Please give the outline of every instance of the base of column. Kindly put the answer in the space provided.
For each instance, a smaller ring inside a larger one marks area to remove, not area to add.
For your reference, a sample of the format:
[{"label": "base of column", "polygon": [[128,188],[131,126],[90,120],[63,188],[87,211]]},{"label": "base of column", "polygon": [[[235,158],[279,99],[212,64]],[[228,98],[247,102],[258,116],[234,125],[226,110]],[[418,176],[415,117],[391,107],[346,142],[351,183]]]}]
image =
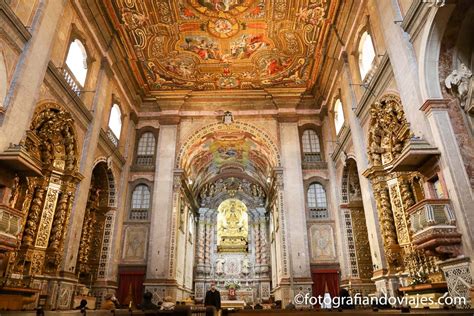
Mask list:
[{"label": "base of column", "polygon": [[454,298],[458,298],[460,297],[465,298],[465,304],[456,304],[456,308],[469,308],[474,305],[472,298],[474,292],[473,277],[473,272],[471,268],[472,263],[469,257],[457,257],[459,258],[450,259],[436,263],[443,272],[447,283],[449,295]]},{"label": "base of column", "polygon": [[391,274],[387,274],[385,270],[380,270],[378,271],[374,271],[374,276],[371,280],[375,283],[376,290],[376,294],[386,295],[390,297],[394,297],[399,296],[397,292],[399,287],[400,287],[400,283],[399,276]]},{"label": "base of column", "polygon": [[163,302],[165,297],[171,297],[173,301],[178,301],[185,300],[194,294],[192,290],[183,287],[177,284],[176,280],[170,279],[158,280],[160,281],[154,280],[146,281],[144,282],[145,290],[153,294],[153,298],[152,300],[155,304],[160,301]]},{"label": "base of column", "polygon": [[[277,287],[273,289],[272,293],[276,301],[280,299],[284,308],[289,302],[293,303],[296,295],[311,297],[312,295],[312,286],[313,282],[311,278],[300,278],[293,281],[292,286],[289,280],[282,280]],[[298,304],[298,308],[303,308],[307,305],[302,304]],[[309,307],[309,305],[306,306]]]}]

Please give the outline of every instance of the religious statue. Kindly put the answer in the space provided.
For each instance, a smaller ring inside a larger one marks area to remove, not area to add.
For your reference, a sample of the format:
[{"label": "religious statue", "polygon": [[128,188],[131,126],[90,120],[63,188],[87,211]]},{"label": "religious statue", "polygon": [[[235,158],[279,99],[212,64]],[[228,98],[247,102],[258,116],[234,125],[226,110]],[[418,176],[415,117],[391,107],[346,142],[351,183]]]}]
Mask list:
[{"label": "religious statue", "polygon": [[18,175],[16,174],[13,180],[13,184],[11,188],[11,193],[9,201],[9,205],[11,208],[15,208],[17,200],[18,200],[20,187],[20,179]]},{"label": "religious statue", "polygon": [[221,257],[219,257],[216,261],[216,266],[215,271],[217,275],[221,275],[224,274],[224,266],[226,261],[225,258]]},{"label": "religious statue", "polygon": [[220,251],[245,251],[246,249],[248,234],[248,216],[245,204],[239,200],[235,199],[229,199],[223,202],[222,202],[218,209],[217,223],[218,245]]},{"label": "religious statue", "polygon": [[470,83],[470,79],[472,76],[472,72],[461,62],[459,69],[455,69],[449,74],[445,80],[445,85],[449,92],[454,96],[460,101],[460,106],[465,109],[467,97],[469,90]]},{"label": "religious statue", "polygon": [[250,274],[250,261],[248,257],[247,256],[242,259],[241,273],[246,276],[249,274]]}]

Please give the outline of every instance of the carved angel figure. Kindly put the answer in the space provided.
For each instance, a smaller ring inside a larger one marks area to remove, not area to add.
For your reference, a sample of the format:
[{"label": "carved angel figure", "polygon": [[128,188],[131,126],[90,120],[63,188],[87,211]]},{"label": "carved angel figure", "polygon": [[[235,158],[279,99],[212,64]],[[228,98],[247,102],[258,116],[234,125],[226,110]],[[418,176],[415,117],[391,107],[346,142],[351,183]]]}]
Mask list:
[{"label": "carved angel figure", "polygon": [[469,91],[469,87],[470,79],[472,76],[472,71],[465,65],[461,62],[459,69],[454,69],[448,76],[445,80],[445,85],[449,92],[459,100],[462,108],[464,108],[466,103],[466,99]]}]

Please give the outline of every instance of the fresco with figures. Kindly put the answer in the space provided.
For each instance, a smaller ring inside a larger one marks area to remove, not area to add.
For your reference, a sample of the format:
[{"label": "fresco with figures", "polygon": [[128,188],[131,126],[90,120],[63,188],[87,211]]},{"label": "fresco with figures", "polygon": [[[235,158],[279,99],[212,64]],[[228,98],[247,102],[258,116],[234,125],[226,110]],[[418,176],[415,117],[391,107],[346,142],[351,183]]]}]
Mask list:
[{"label": "fresco with figures", "polygon": [[[337,1],[323,0],[177,0],[144,1],[133,0],[109,0],[108,9],[115,19],[115,26],[123,43],[127,48],[129,62],[144,93],[174,89],[207,90],[236,88],[245,89],[263,89],[267,87],[294,87],[311,89],[316,79],[317,64],[321,59],[321,52],[334,12],[333,7]],[[289,8],[294,8],[295,12],[291,13]]]}]

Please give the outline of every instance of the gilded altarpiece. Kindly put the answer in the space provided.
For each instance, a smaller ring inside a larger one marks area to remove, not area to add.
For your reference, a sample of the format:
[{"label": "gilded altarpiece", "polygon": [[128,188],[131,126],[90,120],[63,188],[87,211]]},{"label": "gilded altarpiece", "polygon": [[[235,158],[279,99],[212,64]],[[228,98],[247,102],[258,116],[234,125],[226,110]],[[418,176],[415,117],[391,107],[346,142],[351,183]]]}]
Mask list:
[{"label": "gilded altarpiece", "polygon": [[425,198],[422,188],[423,184],[422,176],[417,172],[392,172],[393,163],[400,155],[402,151],[414,137],[410,132],[409,124],[406,120],[402,105],[398,96],[392,95],[386,95],[377,102],[373,104],[370,110],[370,123],[368,143],[368,154],[371,167],[363,173],[372,182],[380,223],[385,255],[388,266],[387,276],[398,274],[401,286],[412,286],[428,283],[439,283],[443,281],[443,277],[435,264],[435,257],[428,255],[423,251],[416,248],[413,244],[408,209]]},{"label": "gilded altarpiece", "polygon": [[[57,104],[46,103],[39,106],[35,113],[30,128],[26,133],[25,138],[14,149],[24,150],[29,156],[31,160],[41,172],[42,176],[32,177],[16,176],[14,180],[14,186],[11,191],[10,206],[23,214],[22,230],[19,234],[19,241],[17,249],[8,253],[9,261],[3,284],[9,287],[38,289],[40,295],[47,295],[46,306],[55,306],[58,295],[59,281],[54,281],[50,278],[58,273],[63,258],[64,248],[64,238],[73,204],[76,186],[82,179],[77,168],[77,160],[78,154],[72,116]],[[34,298],[24,304],[36,302]]]}]

